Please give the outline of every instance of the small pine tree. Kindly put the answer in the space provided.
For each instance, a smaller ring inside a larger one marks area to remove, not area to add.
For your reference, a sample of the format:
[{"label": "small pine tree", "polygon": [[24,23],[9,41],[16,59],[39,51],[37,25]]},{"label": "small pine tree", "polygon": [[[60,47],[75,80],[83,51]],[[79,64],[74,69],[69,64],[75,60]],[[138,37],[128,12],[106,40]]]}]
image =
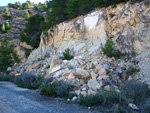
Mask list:
[{"label": "small pine tree", "polygon": [[112,40],[111,39],[107,39],[106,44],[103,46],[101,43],[101,48],[104,54],[108,56],[109,57],[111,57],[113,54],[113,46],[114,44]]},{"label": "small pine tree", "polygon": [[1,43],[0,50],[0,72],[5,71],[6,71],[6,69],[16,62],[19,63],[19,59],[14,49],[14,46],[11,44],[9,42],[10,39],[9,38],[5,38]]},{"label": "small pine tree", "polygon": [[68,48],[64,50],[66,51],[64,52],[63,53],[63,60],[70,60],[71,56],[70,58],[70,49]]},{"label": "small pine tree", "polygon": [[30,17],[29,12],[27,11],[25,11],[23,16],[27,21]]},{"label": "small pine tree", "polygon": [[6,21],[5,24],[5,29],[8,30],[10,29],[10,25],[8,21]]},{"label": "small pine tree", "polygon": [[3,24],[1,29],[2,33],[6,33],[6,31],[5,24]]},{"label": "small pine tree", "polygon": [[8,9],[9,8],[5,8],[3,12],[3,16],[8,17],[10,17],[10,13]]}]

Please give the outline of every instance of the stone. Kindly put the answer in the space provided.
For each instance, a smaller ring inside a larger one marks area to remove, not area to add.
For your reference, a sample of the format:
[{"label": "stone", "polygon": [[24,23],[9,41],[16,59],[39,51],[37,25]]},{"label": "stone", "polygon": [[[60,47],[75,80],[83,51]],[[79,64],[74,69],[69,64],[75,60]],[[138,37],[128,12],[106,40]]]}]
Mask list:
[{"label": "stone", "polygon": [[103,75],[101,76],[103,80],[104,80],[110,77],[106,75]]},{"label": "stone", "polygon": [[93,79],[91,79],[87,82],[89,83],[87,84],[89,88],[94,90],[95,91],[99,90],[101,87],[97,80]]},{"label": "stone", "polygon": [[88,79],[90,76],[89,72],[80,68],[79,68],[76,70],[77,71],[72,74],[77,78],[82,79]]},{"label": "stone", "polygon": [[100,75],[97,79],[99,81],[101,81],[103,79]]},{"label": "stone", "polygon": [[76,66],[78,63],[78,61],[76,60],[71,60],[68,62],[69,66],[76,67]]},{"label": "stone", "polygon": [[79,90],[75,90],[75,92],[79,97],[81,93],[81,91]]},{"label": "stone", "polygon": [[65,72],[69,69],[65,69],[61,70],[55,73],[56,74],[52,77],[55,78],[60,78],[64,72]]},{"label": "stone", "polygon": [[68,78],[69,75],[73,72],[75,71],[73,70],[69,70],[67,71],[64,73],[63,73],[62,77],[67,78]]},{"label": "stone", "polygon": [[49,73],[50,74],[52,74],[62,69],[61,66],[55,66],[57,67],[53,67]]},{"label": "stone", "polygon": [[7,71],[11,72],[9,71],[12,71],[12,69],[13,68],[9,67],[8,66]]},{"label": "stone", "polygon": [[99,75],[106,75],[107,73],[107,71],[103,68],[99,71]]},{"label": "stone", "polygon": [[96,67],[97,72],[98,71],[102,69],[103,67],[103,65],[98,64]]},{"label": "stone", "polygon": [[72,74],[74,73],[70,73],[68,77],[66,78],[69,79],[75,79],[74,75]]},{"label": "stone", "polygon": [[82,91],[86,91],[87,90],[85,86],[83,89],[82,87]]},{"label": "stone", "polygon": [[72,99],[72,101],[74,101],[78,99],[75,95]]},{"label": "stone", "polygon": [[109,66],[110,67],[108,64],[104,64],[103,66],[105,70],[109,70]]},{"label": "stone", "polygon": [[15,76],[20,76],[21,74],[20,73],[16,73]]},{"label": "stone", "polygon": [[96,76],[93,70],[91,73],[91,77],[96,80]]},{"label": "stone", "polygon": [[74,79],[70,79],[66,82],[73,87],[78,88],[80,87],[80,84],[78,80]]},{"label": "stone", "polygon": [[28,66],[25,67],[26,72],[27,71],[30,69],[39,69],[41,66],[41,62],[37,62],[32,65]]},{"label": "stone", "polygon": [[50,70],[51,72],[52,68],[56,67],[57,63],[58,65],[58,60],[57,62],[55,58],[52,58],[52,59],[49,70]]},{"label": "stone", "polygon": [[86,82],[82,79],[80,79],[80,85],[86,84],[84,83]]},{"label": "stone", "polygon": [[129,107],[132,108],[134,110],[139,110],[139,109],[135,104],[131,103],[130,102]]},{"label": "stone", "polygon": [[81,95],[86,96],[87,95],[86,91],[82,91],[81,94]]},{"label": "stone", "polygon": [[71,99],[67,99],[67,102],[71,101],[69,100]]},{"label": "stone", "polygon": [[68,60],[63,60],[63,63],[66,65],[68,62]]},{"label": "stone", "polygon": [[104,89],[110,91],[111,88],[110,85],[108,85],[104,87]]},{"label": "stone", "polygon": [[91,90],[93,89],[89,89],[88,91],[88,95],[96,95],[97,93],[98,92]]}]

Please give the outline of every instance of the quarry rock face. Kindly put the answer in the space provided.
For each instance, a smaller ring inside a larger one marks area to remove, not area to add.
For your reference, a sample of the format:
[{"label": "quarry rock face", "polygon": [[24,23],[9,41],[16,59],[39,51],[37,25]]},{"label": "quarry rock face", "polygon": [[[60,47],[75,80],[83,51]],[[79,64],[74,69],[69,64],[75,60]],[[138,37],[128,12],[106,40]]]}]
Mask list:
[{"label": "quarry rock face", "polygon": [[108,38],[113,37],[112,39],[116,42],[117,47],[123,51],[143,51],[149,48],[150,48],[149,41],[150,43],[150,36],[149,38],[150,30],[150,9],[149,4],[146,4],[145,1],[141,1],[143,2],[139,2],[132,4],[131,5],[128,1],[126,4],[120,4],[115,8],[110,7],[98,9],[87,15],[78,17],[70,21],[66,21],[57,25],[53,28],[49,29],[47,35],[43,33],[41,36],[41,41],[40,46],[46,46],[50,45],[61,48],[60,49],[59,53],[60,52],[67,48],[73,49],[76,55],[77,54],[83,53],[87,51],[90,53],[92,53],[99,49],[101,43],[104,44]]},{"label": "quarry rock face", "polygon": [[[51,78],[57,80],[64,80],[72,86],[77,95],[83,94],[81,95],[96,94],[99,88],[104,88],[109,91],[112,87],[115,87],[117,92],[121,92],[117,88],[117,83],[123,82],[129,80],[139,80],[145,83],[150,85],[150,81],[149,72],[150,68],[149,64],[150,58],[150,20],[150,4],[147,4],[146,1],[141,1],[143,2],[129,3],[129,2],[118,4],[116,8],[109,7],[97,9],[89,14],[82,16],[76,18],[72,20],[63,22],[48,30],[47,34],[42,33],[41,38],[40,47],[32,51],[27,60],[17,66],[12,67],[13,73],[23,73],[27,71],[25,68],[27,66],[31,68],[35,68],[37,73],[47,78]],[[111,39],[114,43],[116,48],[122,52],[126,52],[127,54],[123,59],[117,59],[113,57],[110,58],[103,54],[101,50],[101,44],[105,44],[107,39]],[[68,47],[70,50],[70,55],[73,56],[71,60],[63,60],[63,53]],[[139,68],[141,72],[130,73],[132,72],[131,67],[138,69]],[[132,51],[136,52],[136,56],[132,55]],[[36,63],[40,61],[40,65]]]}]

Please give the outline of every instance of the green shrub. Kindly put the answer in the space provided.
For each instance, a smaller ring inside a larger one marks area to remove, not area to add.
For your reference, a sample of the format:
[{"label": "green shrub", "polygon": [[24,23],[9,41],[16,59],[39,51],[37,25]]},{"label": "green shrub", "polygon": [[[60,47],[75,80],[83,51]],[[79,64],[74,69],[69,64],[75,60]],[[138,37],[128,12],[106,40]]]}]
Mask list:
[{"label": "green shrub", "polygon": [[38,10],[39,6],[38,4],[34,4],[34,9],[37,10]]},{"label": "green shrub", "polygon": [[13,77],[9,75],[0,75],[0,81],[9,81],[13,82]]},{"label": "green shrub", "polygon": [[122,53],[121,51],[117,50],[113,52],[112,56],[116,58],[116,59],[120,59],[122,56],[126,56],[128,54],[126,53]]},{"label": "green shrub", "polygon": [[3,12],[3,16],[9,18],[10,17],[10,13],[8,9],[9,8],[4,8]]},{"label": "green shrub", "polygon": [[92,95],[82,96],[80,97],[79,104],[84,105],[90,107],[88,106],[99,105],[103,105],[112,104],[118,102],[122,101],[121,100],[121,96],[119,94],[112,90],[110,91],[105,90],[101,89],[100,89],[98,93],[96,95]]},{"label": "green shrub", "polygon": [[41,75],[37,75],[35,79],[31,84],[31,85],[34,89],[38,89],[41,85],[43,81],[43,77]]},{"label": "green shrub", "polygon": [[70,53],[70,49],[69,48],[65,49],[65,51],[63,53],[63,60],[70,60],[71,58]]},{"label": "green shrub", "polygon": [[121,108],[119,104],[115,104],[117,105],[113,105],[112,109],[112,113],[124,113],[123,109]]},{"label": "green shrub", "polygon": [[30,17],[29,12],[27,11],[25,11],[23,16],[27,21]]},{"label": "green shrub", "polygon": [[67,97],[69,95],[70,87],[68,84],[63,81],[55,81],[51,83],[47,83],[43,82],[40,88],[40,94],[47,96],[58,97],[56,96],[61,97]]},{"label": "green shrub", "polygon": [[18,85],[20,87],[32,89],[38,89],[41,85],[43,81],[43,77],[42,77],[39,75],[37,75],[37,76],[32,73],[25,72],[27,73],[24,73],[21,75],[15,77],[14,79],[14,83]]},{"label": "green shrub", "polygon": [[15,2],[15,4],[10,3],[7,5],[11,8],[20,9],[20,4],[21,6],[20,2]]},{"label": "green shrub", "polygon": [[6,71],[6,69],[14,64],[15,62],[19,63],[19,60],[17,59],[19,59],[17,55],[15,50],[14,49],[14,45],[10,44],[9,41],[10,39],[9,38],[5,38],[1,43],[0,50],[0,71]]},{"label": "green shrub", "polygon": [[147,85],[137,81],[130,81],[126,82],[126,84],[122,89],[121,87],[122,91],[122,94],[128,98],[133,100],[133,102],[140,102],[144,100],[146,98],[150,96],[150,90]]},{"label": "green shrub", "polygon": [[22,4],[22,9],[29,9],[30,8],[30,4],[27,2],[26,2]]},{"label": "green shrub", "polygon": [[140,71],[140,70],[133,66],[131,66],[126,70],[126,74],[131,75],[135,73]]},{"label": "green shrub", "polygon": [[[114,44],[112,40],[109,39],[105,42],[107,43],[103,46],[101,48],[104,54],[108,56],[108,57],[112,57],[113,53],[113,46]],[[102,44],[101,43],[101,45],[102,45]]]},{"label": "green shrub", "polygon": [[20,37],[21,41],[26,42],[29,46],[30,44],[33,48],[37,48],[39,47],[40,39],[41,31],[42,33],[40,26],[40,24],[43,20],[44,22],[44,17],[41,15],[37,14],[33,16],[32,16],[29,18],[27,23],[26,24],[26,28],[21,32]]},{"label": "green shrub", "polygon": [[6,21],[5,24],[5,29],[8,30],[10,29],[10,25],[8,21]]},{"label": "green shrub", "polygon": [[2,33],[6,33],[5,23],[4,25],[3,23],[1,30]]},{"label": "green shrub", "polygon": [[109,57],[116,57],[114,58],[119,59],[123,56],[126,56],[128,54],[126,53],[122,53],[121,51],[113,49],[116,48],[112,46],[114,46],[114,42],[110,39],[107,39],[106,44],[103,46],[101,43],[101,49],[105,55],[107,55]]},{"label": "green shrub", "polygon": [[23,82],[22,80],[22,76],[20,75],[16,76],[15,75],[14,82],[15,84],[20,87],[26,87]]}]

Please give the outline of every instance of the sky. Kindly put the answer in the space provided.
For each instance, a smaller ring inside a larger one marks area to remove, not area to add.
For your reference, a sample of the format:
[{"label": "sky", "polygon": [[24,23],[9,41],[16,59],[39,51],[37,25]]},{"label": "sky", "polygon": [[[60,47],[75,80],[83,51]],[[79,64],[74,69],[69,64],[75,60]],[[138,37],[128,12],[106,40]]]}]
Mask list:
[{"label": "sky", "polygon": [[[19,1],[21,3],[28,1],[26,0],[0,0],[0,6],[5,6],[9,4],[7,3],[14,3]],[[39,3],[39,2],[43,3],[47,0],[30,0],[30,1],[35,3]]]}]

